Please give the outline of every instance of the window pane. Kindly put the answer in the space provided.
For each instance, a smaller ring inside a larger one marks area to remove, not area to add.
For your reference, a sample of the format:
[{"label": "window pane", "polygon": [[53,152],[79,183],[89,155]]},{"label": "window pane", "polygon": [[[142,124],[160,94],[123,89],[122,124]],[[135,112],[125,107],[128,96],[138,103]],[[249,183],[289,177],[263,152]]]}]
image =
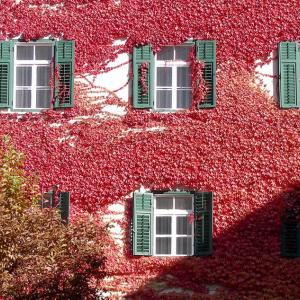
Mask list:
[{"label": "window pane", "polygon": [[38,66],[37,69],[37,86],[49,86],[50,76],[50,67],[48,66]]},{"label": "window pane", "polygon": [[31,90],[17,90],[16,93],[16,108],[31,108]]},{"label": "window pane", "polygon": [[191,104],[191,100],[192,96],[191,94],[191,90],[177,90],[177,108],[190,108]]},{"label": "window pane", "polygon": [[174,48],[169,46],[167,47],[163,47],[157,54],[157,60],[173,60],[174,58]]},{"label": "window pane", "polygon": [[171,216],[165,216],[159,217],[161,216],[157,217],[156,218],[156,234],[171,234]]},{"label": "window pane", "polygon": [[188,67],[177,67],[177,87],[182,88],[186,88],[186,87],[190,88],[191,86],[191,79],[190,68]]},{"label": "window pane", "polygon": [[177,217],[176,218],[176,230],[177,234],[182,235],[191,235],[192,233],[192,224],[188,221],[188,217],[186,216],[179,216]]},{"label": "window pane", "polygon": [[156,209],[172,209],[173,207],[173,198],[171,197],[161,197],[157,196],[156,199]]},{"label": "window pane", "polygon": [[37,90],[36,93],[36,104],[37,108],[48,108],[50,107],[51,91],[49,90]]},{"label": "window pane", "polygon": [[52,46],[36,46],[35,51],[36,60],[51,60],[52,58]]},{"label": "window pane", "polygon": [[192,255],[192,238],[190,237],[177,237],[176,240],[176,254],[179,255]]},{"label": "window pane", "polygon": [[192,208],[192,197],[190,196],[177,196],[175,199],[175,209],[186,210],[191,210]]},{"label": "window pane", "polygon": [[16,85],[19,86],[31,86],[32,84],[32,69],[31,67],[27,67],[21,66],[23,67],[17,67],[16,70]]},{"label": "window pane", "polygon": [[157,237],[156,240],[156,254],[171,254],[171,238],[167,237]]},{"label": "window pane", "polygon": [[156,104],[157,108],[172,108],[172,91],[170,90],[157,90],[157,95]]},{"label": "window pane", "polygon": [[157,81],[156,85],[159,87],[171,87],[172,85],[172,68],[170,67],[157,67]]},{"label": "window pane", "polygon": [[33,46],[17,46],[17,60],[33,60]]},{"label": "window pane", "polygon": [[193,47],[191,46],[178,46],[176,47],[175,48],[175,59],[178,60],[182,60],[187,61],[189,58],[190,51],[191,51]]}]

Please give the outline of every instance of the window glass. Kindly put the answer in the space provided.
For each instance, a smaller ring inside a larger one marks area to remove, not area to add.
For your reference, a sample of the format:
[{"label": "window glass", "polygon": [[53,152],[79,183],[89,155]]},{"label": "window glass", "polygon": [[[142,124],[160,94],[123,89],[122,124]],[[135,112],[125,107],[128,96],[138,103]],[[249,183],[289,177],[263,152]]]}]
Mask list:
[{"label": "window glass", "polygon": [[157,67],[157,86],[162,87],[171,87],[172,85],[172,68],[170,67]]},{"label": "window glass", "polygon": [[176,254],[179,255],[192,255],[192,238],[190,237],[177,237],[176,240]]},{"label": "window glass", "polygon": [[191,88],[191,79],[190,68],[188,67],[177,67],[177,87],[180,88]]},{"label": "window glass", "polygon": [[49,90],[37,90],[36,93],[36,107],[39,108],[49,108],[50,106],[51,95],[51,91]]},{"label": "window glass", "polygon": [[175,199],[175,209],[186,210],[191,210],[192,208],[192,197],[190,196],[177,196]]},{"label": "window glass", "polygon": [[192,224],[188,221],[188,217],[186,216],[177,216],[176,219],[176,231],[178,235],[188,235],[192,234]]},{"label": "window glass", "polygon": [[36,46],[35,51],[35,59],[38,60],[51,60],[52,58],[52,46],[48,46],[44,45],[45,46]]},{"label": "window glass", "polygon": [[156,79],[154,107],[158,109],[187,109],[191,107],[192,97],[192,85],[190,65],[189,58],[190,52],[194,49],[194,45],[184,45],[180,46],[171,46],[163,47],[161,51],[157,53],[155,67]]},{"label": "window glass", "polygon": [[32,84],[32,67],[30,66],[21,66],[16,68],[16,85],[19,86],[31,86]]},{"label": "window glass", "polygon": [[156,209],[172,209],[173,207],[173,197],[156,197]]},{"label": "window glass", "polygon": [[158,216],[160,217],[156,217],[156,234],[171,234],[171,217],[169,216]]},{"label": "window glass", "polygon": [[154,238],[155,254],[160,255],[192,255],[193,251],[192,243],[193,241],[193,222],[190,220],[189,215],[193,208],[193,195],[179,194],[166,194],[155,196],[155,203],[156,203],[154,212],[155,218]]},{"label": "window glass", "polygon": [[187,108],[191,107],[191,103],[192,97],[191,90],[177,90],[177,108]]},{"label": "window glass", "polygon": [[31,90],[17,90],[16,93],[16,108],[30,108],[31,106]]},{"label": "window glass", "polygon": [[49,86],[50,76],[50,67],[48,66],[38,66],[37,69],[37,77],[36,75],[37,82],[37,86]]},{"label": "window glass", "polygon": [[189,60],[189,56],[191,49],[192,51],[192,46],[176,46],[175,49],[175,59],[178,60],[183,60],[185,61]]},{"label": "window glass", "polygon": [[32,46],[17,46],[17,60],[33,60],[33,51],[34,47]]},{"label": "window glass", "polygon": [[168,47],[163,47],[157,54],[157,60],[173,60],[174,58],[174,47],[170,46],[166,46]]},{"label": "window glass", "polygon": [[[15,63],[15,71],[14,94],[16,98],[13,101],[14,108],[29,108],[33,109],[37,108],[41,109],[50,107],[51,97],[50,80],[52,75],[50,62],[53,55],[53,46],[48,44],[41,44],[29,43],[27,44],[21,44],[16,46],[17,59]],[[25,63],[24,60],[28,60]]]},{"label": "window glass", "polygon": [[172,91],[170,90],[157,90],[157,96],[156,100],[157,104],[156,103],[157,108],[172,108]]},{"label": "window glass", "polygon": [[167,255],[171,254],[171,238],[169,237],[157,237],[156,240],[156,254],[165,255]]}]

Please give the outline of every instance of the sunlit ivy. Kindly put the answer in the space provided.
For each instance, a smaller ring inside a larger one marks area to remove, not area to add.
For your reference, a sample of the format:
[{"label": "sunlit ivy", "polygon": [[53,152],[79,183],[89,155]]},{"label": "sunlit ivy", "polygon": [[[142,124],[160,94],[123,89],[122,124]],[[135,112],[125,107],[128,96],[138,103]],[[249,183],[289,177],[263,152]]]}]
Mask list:
[{"label": "sunlit ivy", "polygon": [[[296,1],[225,1],[169,0],[163,1],[123,0],[118,4],[113,1],[35,1],[23,0],[17,5],[12,1],[2,1],[0,9],[0,30],[2,39],[21,35],[27,40],[48,36],[74,39],[76,43],[76,75],[81,76],[109,71],[107,63],[114,60],[119,53],[131,52],[134,45],[151,43],[155,51],[166,45],[182,43],[189,38],[217,40],[217,108],[209,110],[193,110],[168,114],[132,110],[130,104],[121,103],[114,93],[104,103],[90,104],[98,97],[89,93],[91,87],[77,83],[75,97],[76,108],[62,112],[50,111],[37,115],[26,114],[19,119],[13,114],[0,116],[0,134],[9,134],[17,147],[26,155],[26,169],[39,176],[44,187],[59,184],[62,189],[70,191],[75,208],[108,214],[108,205],[119,202],[124,204],[127,217],[119,221],[127,238],[124,249],[112,248],[107,264],[114,278],[108,288],[131,293],[157,276],[169,284],[206,293],[206,284],[218,284],[224,287],[222,293],[226,299],[297,299],[299,293],[300,270],[295,261],[279,258],[279,235],[282,204],[286,190],[298,184],[300,175],[299,144],[299,110],[280,110],[275,99],[271,98],[256,85],[254,78],[255,60],[267,61],[271,51],[276,51],[278,42],[300,38],[297,5]],[[129,236],[131,201],[127,196],[142,185],[150,189],[171,189],[180,187],[214,191],[214,256],[210,259],[180,259],[134,258],[130,256]],[[97,118],[104,104],[126,105],[126,117],[102,119]],[[126,37],[125,45],[113,45],[114,40]],[[75,122],[76,117],[83,115],[86,119]]]}]

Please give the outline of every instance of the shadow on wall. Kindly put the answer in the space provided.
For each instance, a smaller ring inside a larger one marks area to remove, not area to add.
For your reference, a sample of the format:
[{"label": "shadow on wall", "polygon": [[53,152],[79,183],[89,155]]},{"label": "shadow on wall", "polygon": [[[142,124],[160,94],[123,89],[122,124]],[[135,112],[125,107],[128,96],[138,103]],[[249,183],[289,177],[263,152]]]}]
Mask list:
[{"label": "shadow on wall", "polygon": [[[154,258],[150,265],[162,265],[168,261],[168,267],[162,268],[158,276],[147,283],[134,293],[126,297],[130,299],[294,299],[299,299],[300,291],[300,258],[288,259],[280,256],[280,218],[285,199],[290,196],[290,190],[277,196],[262,207],[257,209],[221,234],[214,237],[214,249],[212,257],[190,257],[174,259],[174,263],[169,264],[170,259],[164,258]],[[143,259],[134,256],[133,260]],[[144,267],[140,272],[147,272]],[[299,185],[296,189],[300,191]],[[133,263],[138,265],[137,261]]]}]

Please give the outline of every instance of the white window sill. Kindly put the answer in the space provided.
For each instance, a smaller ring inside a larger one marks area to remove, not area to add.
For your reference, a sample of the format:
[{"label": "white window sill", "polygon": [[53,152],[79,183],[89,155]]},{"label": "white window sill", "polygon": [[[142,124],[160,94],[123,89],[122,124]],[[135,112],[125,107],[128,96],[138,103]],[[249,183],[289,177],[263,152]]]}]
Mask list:
[{"label": "white window sill", "polygon": [[166,257],[170,258],[169,257],[173,258],[180,257],[191,257],[195,256],[193,254],[191,255],[161,255],[155,254],[152,256],[157,257],[163,258]]},{"label": "white window sill", "polygon": [[0,108],[0,113],[3,114],[12,114],[16,113],[20,114],[33,113],[39,113],[50,110],[53,110],[53,108],[35,109],[12,109],[2,108],[1,110]]},{"label": "white window sill", "polygon": [[157,108],[155,109],[150,109],[150,112],[166,113],[170,113],[183,112],[189,112],[190,110],[190,108],[184,109],[165,109]]}]

